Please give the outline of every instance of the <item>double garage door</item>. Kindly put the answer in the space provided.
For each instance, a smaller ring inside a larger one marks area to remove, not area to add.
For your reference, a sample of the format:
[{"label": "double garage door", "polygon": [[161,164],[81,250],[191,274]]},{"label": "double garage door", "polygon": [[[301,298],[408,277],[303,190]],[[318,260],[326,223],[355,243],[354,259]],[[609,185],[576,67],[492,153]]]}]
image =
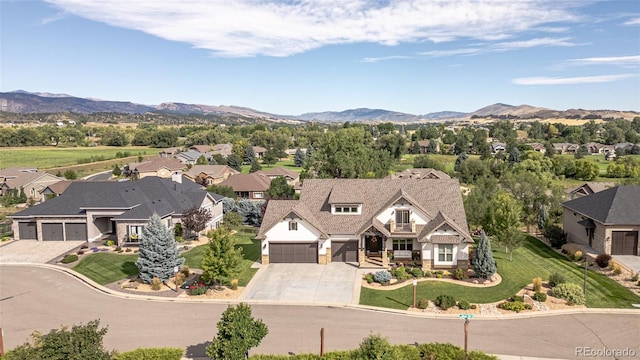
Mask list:
[{"label": "double garage door", "polygon": [[272,263],[318,263],[318,243],[313,243],[269,243],[269,261]]},{"label": "double garage door", "polygon": [[358,262],[358,241],[338,242],[332,241],[331,246],[332,247],[331,260],[333,262]]},{"label": "double garage door", "polygon": [[[42,223],[40,238],[44,241],[64,241],[66,232],[66,240],[87,240],[87,229],[85,223],[68,223],[64,224],[60,223]],[[19,224],[20,239],[25,240],[36,240],[39,238],[37,232],[37,227],[35,222],[23,222]]]}]

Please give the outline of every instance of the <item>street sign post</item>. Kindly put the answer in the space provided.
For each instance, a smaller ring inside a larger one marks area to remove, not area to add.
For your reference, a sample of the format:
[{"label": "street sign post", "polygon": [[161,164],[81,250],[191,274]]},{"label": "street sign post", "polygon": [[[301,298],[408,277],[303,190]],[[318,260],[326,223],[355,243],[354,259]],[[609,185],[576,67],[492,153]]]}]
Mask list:
[{"label": "street sign post", "polygon": [[464,349],[465,353],[467,353],[468,335],[468,330],[470,319],[473,318],[473,314],[460,314],[459,317],[465,319],[464,326],[464,337],[465,335],[464,342]]},{"label": "street sign post", "polygon": [[459,318],[468,319],[470,319],[474,317],[474,315],[472,314],[461,314],[460,313]]}]

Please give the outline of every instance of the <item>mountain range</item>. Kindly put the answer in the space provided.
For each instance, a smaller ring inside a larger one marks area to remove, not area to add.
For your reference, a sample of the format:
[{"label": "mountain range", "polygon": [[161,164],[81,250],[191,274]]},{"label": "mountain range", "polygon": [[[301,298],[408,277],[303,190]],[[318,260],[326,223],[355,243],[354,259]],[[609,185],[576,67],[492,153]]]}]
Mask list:
[{"label": "mountain range", "polygon": [[302,121],[335,122],[372,122],[413,123],[435,121],[459,121],[482,118],[499,119],[561,119],[622,118],[630,120],[640,115],[640,112],[630,111],[569,109],[565,110],[556,110],[526,105],[514,106],[500,103],[487,106],[470,113],[451,111],[443,111],[417,115],[380,109],[359,108],[340,111],[332,111],[308,113],[297,115],[278,115],[238,106],[191,104],[168,102],[157,105],[147,105],[121,101],[111,101],[89,98],[80,98],[65,94],[35,93],[19,90],[10,92],[0,92],[0,111],[11,113],[60,113],[67,112],[85,114],[103,112],[126,113],[130,114],[161,113],[211,115],[233,115],[267,121],[296,123]]}]

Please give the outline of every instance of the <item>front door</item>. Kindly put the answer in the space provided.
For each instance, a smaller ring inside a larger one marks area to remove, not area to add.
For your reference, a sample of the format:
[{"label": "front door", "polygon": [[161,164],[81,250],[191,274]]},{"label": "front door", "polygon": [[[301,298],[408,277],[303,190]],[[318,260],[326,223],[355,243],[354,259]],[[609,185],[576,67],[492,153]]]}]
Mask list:
[{"label": "front door", "polygon": [[380,250],[380,243],[381,241],[379,237],[373,236],[368,238],[367,243],[367,249],[369,253],[378,253]]}]

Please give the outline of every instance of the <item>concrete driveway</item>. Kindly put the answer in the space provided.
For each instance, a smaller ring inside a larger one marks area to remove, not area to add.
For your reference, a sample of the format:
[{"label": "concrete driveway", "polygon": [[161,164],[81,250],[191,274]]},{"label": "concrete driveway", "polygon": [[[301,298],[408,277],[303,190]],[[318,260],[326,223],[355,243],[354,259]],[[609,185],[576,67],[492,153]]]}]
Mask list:
[{"label": "concrete driveway", "polygon": [[246,288],[243,297],[248,300],[260,300],[295,303],[321,303],[350,304],[355,296],[359,297],[360,280],[357,276],[357,268],[353,265],[346,263],[332,263],[327,265],[311,264],[271,264],[262,267]]},{"label": "concrete driveway", "polygon": [[46,263],[57,258],[87,242],[83,241],[47,241],[25,240],[19,240],[0,246],[0,263]]},{"label": "concrete driveway", "polygon": [[634,273],[640,273],[640,256],[628,255],[615,255],[614,254],[613,259],[629,268],[633,270]]}]

